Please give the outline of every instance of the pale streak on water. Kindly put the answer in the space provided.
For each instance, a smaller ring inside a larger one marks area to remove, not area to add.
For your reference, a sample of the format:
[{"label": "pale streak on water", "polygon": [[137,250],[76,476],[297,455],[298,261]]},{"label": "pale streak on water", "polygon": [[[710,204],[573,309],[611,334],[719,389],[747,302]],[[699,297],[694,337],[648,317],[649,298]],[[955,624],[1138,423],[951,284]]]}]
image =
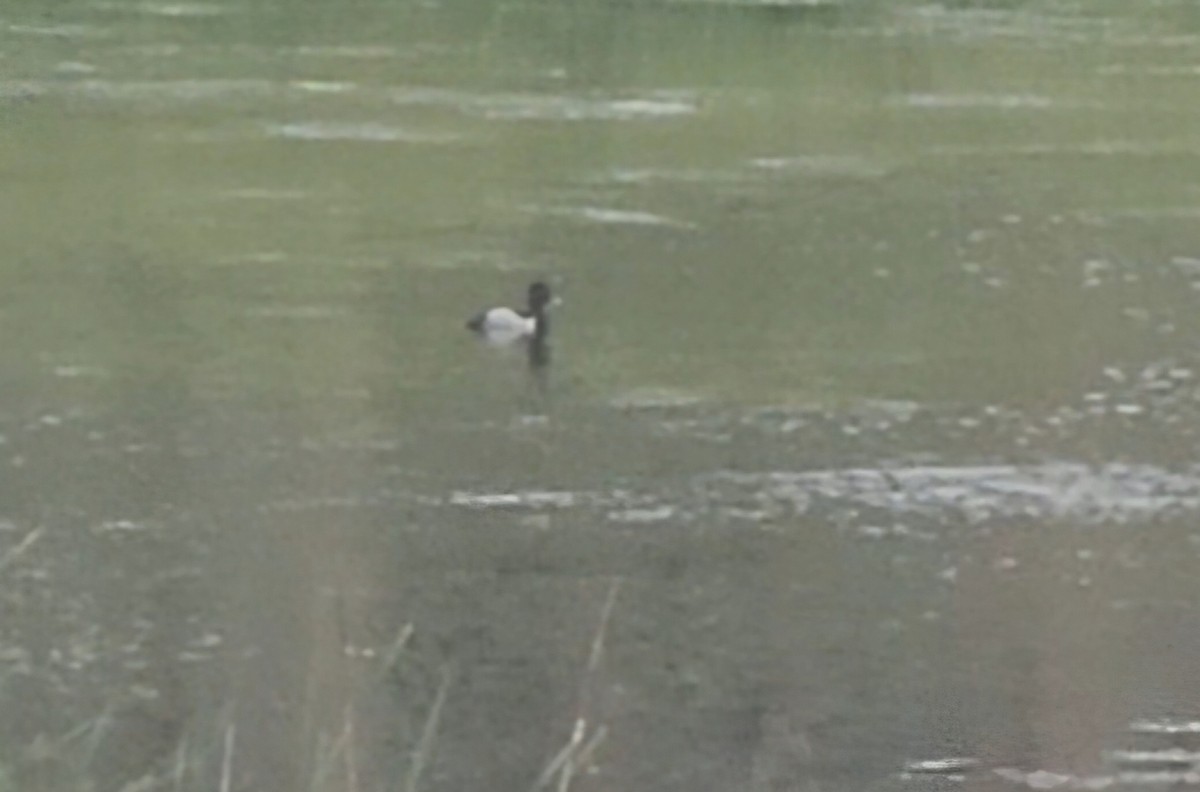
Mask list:
[{"label": "pale streak on water", "polygon": [[[1187,2],[1078,3],[448,4],[332,6],[86,1],[5,9],[0,20],[0,333],[0,785],[9,789],[336,790],[530,788],[564,745],[595,747],[561,789],[1150,789],[1199,785],[1198,605],[1200,250],[1195,21]],[[462,320],[493,300],[517,304],[534,276],[565,298],[553,315],[554,359],[547,388],[528,380],[523,354],[493,356],[469,343]]]}]

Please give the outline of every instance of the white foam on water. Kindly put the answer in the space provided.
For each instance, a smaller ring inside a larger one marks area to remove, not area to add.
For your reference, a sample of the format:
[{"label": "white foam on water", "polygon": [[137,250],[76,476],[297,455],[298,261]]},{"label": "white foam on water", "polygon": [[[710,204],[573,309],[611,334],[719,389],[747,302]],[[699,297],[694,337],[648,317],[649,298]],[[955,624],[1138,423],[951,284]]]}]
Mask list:
[{"label": "white foam on water", "polygon": [[613,522],[625,524],[652,524],[670,520],[676,516],[677,510],[669,505],[662,505],[651,508],[635,508],[610,511],[607,515],[607,519]]},{"label": "white foam on water", "polygon": [[576,505],[579,500],[579,493],[567,491],[527,491],[492,493],[485,492],[453,491],[449,498],[449,504],[480,509],[523,507],[528,508],[566,508]]},{"label": "white foam on water", "polygon": [[886,167],[862,157],[843,155],[799,155],[795,156],[765,157],[751,158],[750,165],[758,169],[773,171],[802,173],[816,175],[837,175],[864,178],[877,178],[887,175],[889,171]]},{"label": "white foam on water", "polygon": [[1195,770],[1183,771],[1163,770],[1159,771],[1129,771],[1118,773],[1116,779],[1123,784],[1130,785],[1163,787],[1194,786],[1200,785],[1200,772]]},{"label": "white foam on water", "polygon": [[110,371],[104,367],[96,366],[63,364],[54,367],[53,372],[56,377],[67,379],[102,379],[110,376]]},{"label": "white foam on water", "polygon": [[120,13],[129,13],[181,19],[194,18],[208,18],[225,15],[233,12],[229,6],[209,3],[156,3],[92,2],[89,7],[96,10]]},{"label": "white foam on water", "polygon": [[619,409],[656,409],[690,407],[704,403],[704,398],[697,394],[686,391],[663,388],[645,388],[627,392],[616,397],[610,401],[610,405]]},{"label": "white foam on water", "polygon": [[1039,94],[942,93],[907,93],[888,97],[884,102],[889,105],[921,109],[970,109],[1003,110],[1033,109],[1037,110],[1052,109],[1068,109],[1072,110],[1103,107],[1102,103],[1061,100]]},{"label": "white foam on water", "polygon": [[1130,723],[1129,730],[1134,733],[1151,734],[1194,734],[1200,736],[1200,719],[1196,720],[1169,718],[1159,719],[1139,719]]},{"label": "white foam on water", "polygon": [[904,768],[906,772],[913,773],[939,774],[960,772],[974,768],[980,764],[977,758],[956,756],[936,759],[914,760],[906,762]]},{"label": "white foam on water", "polygon": [[54,72],[59,75],[66,76],[74,76],[95,74],[99,71],[98,67],[92,64],[76,61],[63,61],[56,64],[54,68]]},{"label": "white foam on water", "polygon": [[937,144],[928,148],[926,152],[935,156],[966,157],[995,156],[1001,157],[1020,156],[1037,157],[1041,156],[1138,157],[1158,157],[1166,155],[1190,155],[1196,153],[1198,142],[1188,139],[1154,141],[1140,140],[1103,140],[1074,144],[1035,143],[1006,145]]},{"label": "white foam on water", "polygon": [[382,59],[396,57],[405,53],[397,48],[385,46],[361,45],[303,45],[286,50],[293,54],[304,56],[356,59]]},{"label": "white foam on water", "polygon": [[638,185],[661,183],[700,184],[735,184],[747,182],[750,177],[742,171],[695,168],[672,169],[668,168],[614,168],[591,177],[590,181],[605,184]]},{"label": "white foam on water", "polygon": [[289,83],[294,88],[312,93],[329,94],[336,94],[349,93],[358,90],[358,84],[353,82],[345,81],[294,80]]},{"label": "white foam on water", "polygon": [[462,140],[461,136],[453,133],[421,131],[371,122],[354,123],[346,122],[315,122],[298,122],[267,125],[266,130],[268,136],[301,141],[351,141],[381,143],[442,144]]},{"label": "white foam on water", "polygon": [[698,227],[692,223],[644,211],[615,209],[606,207],[584,206],[573,207],[569,206],[526,206],[525,210],[533,213],[571,218],[602,224],[645,226],[654,226],[686,230],[693,230]]},{"label": "white foam on water", "polygon": [[1132,765],[1145,764],[1162,764],[1191,766],[1200,765],[1200,751],[1190,750],[1177,747],[1157,750],[1114,750],[1108,753],[1110,759],[1115,762]]},{"label": "white foam on water", "polygon": [[883,509],[895,514],[960,515],[971,521],[996,517],[1063,518],[1093,522],[1112,521],[1121,522],[1142,521],[1170,511],[1200,512],[1200,470],[1174,471],[1147,465],[1109,465],[1094,467],[1080,463],[1056,462],[1037,465],[933,466],[831,469],[811,471],[750,473],[727,471],[708,477],[715,482],[725,481],[756,488],[802,512],[808,509],[814,496]]},{"label": "white foam on water", "polygon": [[128,533],[136,533],[145,531],[149,527],[145,522],[141,521],[126,519],[117,519],[102,521],[95,530],[99,533],[111,533],[115,532]]},{"label": "white foam on water", "polygon": [[687,94],[663,92],[640,97],[618,98],[601,98],[551,94],[482,94],[449,89],[422,87],[393,88],[388,94],[394,103],[404,105],[422,105],[447,107],[490,120],[592,121],[607,120],[621,121],[670,119],[693,115],[699,111],[697,100]]},{"label": "white foam on water", "polygon": [[695,114],[698,108],[694,103],[681,100],[665,99],[590,99],[566,96],[540,96],[528,95],[490,98],[476,103],[476,108],[485,118],[500,120],[551,120],[574,121],[599,120],[646,120],[674,118]]},{"label": "white foam on water", "polygon": [[83,24],[34,25],[15,23],[7,25],[8,30],[13,33],[27,35],[69,38],[79,38],[102,37],[109,34],[106,30]]}]

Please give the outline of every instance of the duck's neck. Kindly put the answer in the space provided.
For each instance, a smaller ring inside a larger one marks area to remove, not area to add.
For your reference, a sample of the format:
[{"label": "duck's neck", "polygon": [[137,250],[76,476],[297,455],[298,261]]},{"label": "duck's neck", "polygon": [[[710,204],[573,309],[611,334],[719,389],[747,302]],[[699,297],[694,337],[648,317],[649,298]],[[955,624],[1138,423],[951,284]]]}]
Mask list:
[{"label": "duck's neck", "polygon": [[534,332],[533,336],[536,341],[542,342],[547,338],[549,331],[549,320],[544,307],[536,307],[529,312],[534,321]]},{"label": "duck's neck", "polygon": [[532,311],[531,315],[534,320],[534,332],[528,345],[528,359],[532,370],[543,370],[549,363],[550,355],[547,340],[549,332],[549,320],[543,307]]}]

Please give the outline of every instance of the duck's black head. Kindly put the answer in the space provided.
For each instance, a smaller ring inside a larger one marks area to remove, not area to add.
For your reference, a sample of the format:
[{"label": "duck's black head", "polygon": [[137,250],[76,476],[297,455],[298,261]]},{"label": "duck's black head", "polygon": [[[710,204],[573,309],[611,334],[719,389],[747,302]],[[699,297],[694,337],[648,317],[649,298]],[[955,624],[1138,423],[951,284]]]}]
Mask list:
[{"label": "duck's black head", "polygon": [[531,312],[539,313],[551,302],[551,291],[546,283],[538,281],[531,284],[528,289],[528,305]]}]

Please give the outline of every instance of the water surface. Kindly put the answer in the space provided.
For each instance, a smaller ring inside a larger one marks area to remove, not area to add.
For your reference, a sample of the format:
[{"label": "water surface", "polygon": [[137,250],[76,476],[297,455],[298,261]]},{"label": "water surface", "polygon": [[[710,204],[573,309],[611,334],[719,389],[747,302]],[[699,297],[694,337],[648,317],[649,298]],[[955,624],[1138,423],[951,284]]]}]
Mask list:
[{"label": "water surface", "polygon": [[[13,3],[0,14],[0,383],[0,790],[314,790],[599,788],[673,790],[1136,788],[1196,784],[1200,464],[1196,455],[1200,272],[1199,18],[1188,3],[633,3],[131,3]],[[491,355],[466,338],[461,321],[490,300],[518,300],[530,279],[546,278],[565,299],[554,315],[554,362],[544,391],[529,380],[521,355]]]}]

